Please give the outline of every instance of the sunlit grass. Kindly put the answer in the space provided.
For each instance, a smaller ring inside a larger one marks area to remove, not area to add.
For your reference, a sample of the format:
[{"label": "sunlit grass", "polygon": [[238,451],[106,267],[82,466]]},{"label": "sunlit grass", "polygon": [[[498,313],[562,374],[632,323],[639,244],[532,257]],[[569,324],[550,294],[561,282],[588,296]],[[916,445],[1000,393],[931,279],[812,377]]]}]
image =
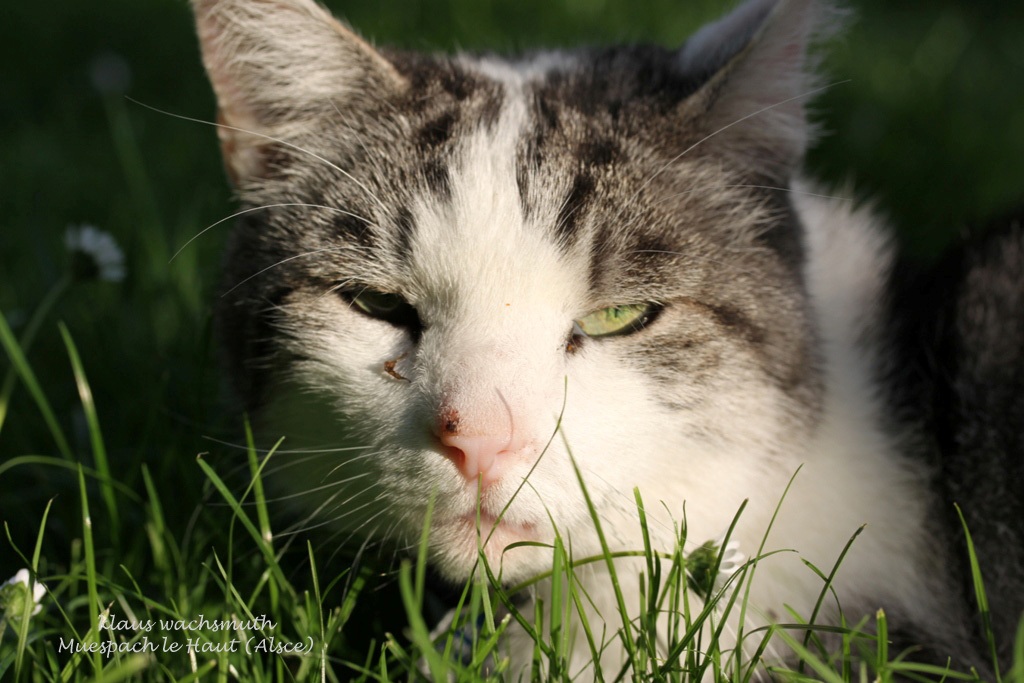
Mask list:
[{"label": "sunlit grass", "polygon": [[[792,623],[736,632],[735,625],[744,623],[749,584],[759,563],[772,560],[765,550],[722,573],[723,552],[733,527],[717,543],[688,544],[685,518],[676,527],[676,547],[659,551],[651,546],[642,497],[635,491],[642,547],[630,552],[613,552],[603,538],[600,519],[577,472],[603,551],[598,556],[579,558],[559,534],[549,547],[553,568],[542,576],[514,587],[503,587],[482,553],[477,569],[462,590],[444,628],[438,630],[424,617],[430,513],[416,552],[393,567],[390,589],[401,599],[405,625],[401,632],[377,632],[366,651],[353,650],[347,634],[367,627],[353,618],[371,570],[330,567],[313,541],[306,544],[304,558],[285,554],[277,542],[261,479],[278,446],[260,454],[250,436],[245,452],[246,474],[241,484],[202,456],[191,463],[212,494],[194,528],[181,537],[167,525],[163,510],[168,495],[143,468],[144,492],[133,493],[108,466],[86,467],[74,452],[71,459],[28,457],[0,465],[0,485],[18,468],[76,472],[78,531],[69,533],[70,548],[47,543],[51,504],[46,504],[31,553],[26,554],[7,530],[6,546],[46,589],[40,614],[32,615],[36,603],[0,592],[0,675],[16,681],[155,680],[332,680],[389,681],[422,679],[462,681],[509,680],[516,673],[533,680],[568,680],[750,681],[766,673],[788,680],[977,680],[952,663],[948,669],[911,663],[886,646],[887,619],[881,610],[872,622],[828,628],[813,621],[847,550],[827,572],[815,568],[822,580],[821,596],[812,615],[792,615]],[[522,629],[535,644],[529,669],[514,671],[501,637],[513,628]],[[71,334],[64,330],[73,379],[83,405],[92,403],[87,375]],[[613,591],[618,612],[595,624],[588,591]],[[93,456],[103,447],[99,423],[93,406],[85,408]],[[608,586],[581,583],[576,573],[590,564],[603,570]],[[601,654],[609,647],[625,652],[624,663],[613,672],[601,669]],[[1020,681],[1024,631],[1016,640],[1018,660],[1006,679]],[[986,618],[984,587],[972,552],[981,619]],[[525,607],[517,595],[530,594],[540,580],[550,587]],[[620,585],[639,580],[639,605]],[[623,559],[637,575],[620,576]],[[795,652],[797,659],[779,660],[778,652]],[[96,524],[97,505],[106,523]]]},{"label": "sunlit grass", "polygon": [[[532,675],[561,680],[573,675],[569,661],[596,657],[604,647],[622,647],[650,680],[690,680],[704,675],[747,681],[760,669],[750,661],[740,664],[706,638],[724,624],[691,599],[682,544],[660,556],[648,543],[634,552],[642,565],[642,603],[623,605],[636,619],[612,615],[622,632],[601,632],[584,619],[589,598],[576,576],[576,566],[616,565],[616,557],[578,557],[561,537],[550,548],[555,589],[550,603],[522,613],[510,593],[494,586],[484,566],[458,596],[462,607],[447,634],[433,634],[425,615],[424,551],[402,564],[364,562],[350,569],[328,561],[335,549],[282,543],[261,482],[271,457],[256,450],[241,424],[227,418],[211,340],[218,257],[228,223],[215,228],[172,257],[201,230],[232,211],[212,130],[155,114],[123,96],[189,116],[214,118],[212,99],[200,67],[186,4],[177,0],[113,0],[103,3],[10,4],[0,34],[12,57],[5,73],[0,152],[4,185],[0,264],[0,583],[24,567],[47,589],[38,616],[27,601],[0,626],[0,681],[148,680],[410,680],[424,670],[466,681],[501,677],[500,635],[513,626],[536,634]],[[1019,22],[984,22],[984,13],[949,1],[916,15],[872,1],[832,60],[837,77],[850,82],[825,94],[826,137],[813,162],[834,178],[853,175],[882,198],[922,240],[957,231],[966,218],[1002,208],[1019,193],[1022,133],[1018,71]],[[721,2],[680,3],[660,0],[641,11],[627,0],[501,3],[456,0],[439,4],[332,4],[378,42],[430,48],[590,43],[641,39],[673,44],[721,10]],[[883,626],[854,623],[836,650],[826,648],[821,630],[787,629],[748,634],[763,654],[772,642],[806,651],[794,674],[839,680],[884,680],[916,670],[863,633]],[[267,615],[274,627],[194,632],[204,642],[220,646],[254,637],[315,644],[306,656],[228,652],[68,652],[61,643],[186,643],[183,630],[159,626],[201,614],[223,619]],[[82,279],[65,247],[65,230],[86,221],[114,235],[124,248],[127,273],[121,283]],[[155,624],[152,631],[99,626],[103,614]],[[96,83],[94,69],[122,61],[128,80]],[[1003,680],[1024,683],[1024,637],[1016,639],[1016,664]],[[657,648],[658,616],[668,612],[667,653]],[[742,610],[743,594],[730,591],[721,609]],[[469,632],[470,655],[453,661]],[[236,451],[206,438],[247,445]],[[390,593],[387,616],[375,608]],[[582,612],[581,636],[569,637]],[[609,681],[623,672],[601,672]]]}]

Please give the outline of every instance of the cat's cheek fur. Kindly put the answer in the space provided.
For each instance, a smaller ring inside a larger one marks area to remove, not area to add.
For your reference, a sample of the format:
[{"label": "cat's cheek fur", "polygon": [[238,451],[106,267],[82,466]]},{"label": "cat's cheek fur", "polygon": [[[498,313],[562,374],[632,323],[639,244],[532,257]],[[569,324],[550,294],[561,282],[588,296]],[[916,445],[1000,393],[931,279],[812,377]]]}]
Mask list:
[{"label": "cat's cheek fur", "polygon": [[[267,476],[296,506],[299,531],[324,527],[332,544],[354,537],[414,550],[433,500],[429,545],[433,564],[453,582],[468,579],[482,553],[504,582],[515,583],[550,569],[550,548],[506,548],[517,541],[551,542],[558,532],[577,558],[600,553],[592,514],[596,514],[612,551],[636,551],[644,545],[633,488],[643,497],[652,549],[671,552],[685,519],[688,550],[722,535],[747,501],[733,536],[748,557],[765,548],[749,587],[748,626],[810,617],[824,588],[819,573],[833,568],[851,535],[864,527],[829,587],[852,622],[884,606],[893,627],[935,647],[937,663],[970,641],[953,571],[930,558],[950,556],[932,517],[939,506],[916,418],[892,416],[877,371],[894,357],[881,311],[893,260],[873,215],[841,201],[823,201],[795,176],[813,131],[802,113],[816,82],[810,45],[836,11],[827,0],[750,0],[676,50],[639,46],[531,53],[512,59],[376,51],[308,0],[193,0],[205,59],[226,123],[258,130],[221,129],[224,153],[246,208],[229,249],[219,320],[239,391],[268,445],[287,437]],[[613,306],[654,305],[661,312],[648,327],[620,337],[573,339],[574,322]],[[611,636],[620,612],[602,563],[578,571],[596,610],[589,623]],[[413,325],[392,324],[352,308],[337,287],[396,296],[415,311]],[[513,625],[504,636],[513,674],[529,671],[535,644]],[[627,605],[640,605],[641,566],[629,559],[618,566]],[[606,648],[605,671],[621,669],[622,648]],[[839,615],[829,597],[817,619],[837,623]],[[499,446],[471,458],[466,439]],[[576,642],[574,668],[586,667],[586,645]]]}]

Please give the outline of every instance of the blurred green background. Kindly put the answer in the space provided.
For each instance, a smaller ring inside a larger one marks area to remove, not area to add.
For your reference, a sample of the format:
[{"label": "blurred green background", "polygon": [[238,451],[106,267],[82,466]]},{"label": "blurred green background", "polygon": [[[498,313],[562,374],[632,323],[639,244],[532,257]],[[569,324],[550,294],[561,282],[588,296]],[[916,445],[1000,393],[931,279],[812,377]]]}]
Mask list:
[{"label": "blurred green background", "polygon": [[[56,321],[64,320],[78,344],[94,392],[111,459],[124,482],[140,491],[138,464],[146,462],[169,492],[167,515],[183,530],[201,497],[195,454],[208,450],[211,460],[238,458],[204,436],[237,440],[240,426],[224,422],[209,316],[226,223],[203,235],[172,261],[171,256],[200,230],[233,211],[212,128],[145,107],[210,121],[215,107],[201,65],[185,0],[57,0],[47,3],[6,2],[0,22],[0,203],[0,309],[18,335],[45,295],[69,268],[63,237],[66,227],[87,222],[113,234],[127,253],[128,276],[123,283],[91,283],[72,286],[48,317],[27,356],[76,452],[88,463],[90,451],[82,410]],[[813,171],[836,183],[849,181],[891,216],[908,249],[930,259],[968,225],[1024,202],[1024,3],[994,2],[861,0],[853,4],[849,29],[830,46],[827,67],[833,86],[818,101],[815,115],[825,133],[809,160]],[[719,15],[727,5],[716,0],[444,0],[365,0],[328,3],[374,42],[443,50],[640,41],[677,45],[701,23]],[[20,468],[0,474],[0,516],[21,548],[31,547],[46,500],[58,494],[69,510],[75,506],[74,480],[47,469]],[[54,444],[30,397],[19,386],[0,432],[0,463],[18,454],[54,454]],[[59,504],[50,520],[47,542],[58,560],[75,531]],[[12,574],[20,562],[4,548],[0,553],[0,580]],[[0,376],[10,366],[0,353]]]}]

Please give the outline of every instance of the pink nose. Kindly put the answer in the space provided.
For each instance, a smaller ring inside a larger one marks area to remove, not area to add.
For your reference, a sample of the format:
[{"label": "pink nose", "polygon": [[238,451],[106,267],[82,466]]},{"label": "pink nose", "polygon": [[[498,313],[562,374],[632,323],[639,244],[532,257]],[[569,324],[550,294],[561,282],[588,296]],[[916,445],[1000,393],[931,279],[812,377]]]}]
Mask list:
[{"label": "pink nose", "polygon": [[445,447],[445,455],[453,462],[464,477],[469,481],[480,481],[482,486],[487,486],[500,478],[500,456],[508,454],[510,438],[487,435],[467,435],[442,432],[439,437],[441,442]]}]

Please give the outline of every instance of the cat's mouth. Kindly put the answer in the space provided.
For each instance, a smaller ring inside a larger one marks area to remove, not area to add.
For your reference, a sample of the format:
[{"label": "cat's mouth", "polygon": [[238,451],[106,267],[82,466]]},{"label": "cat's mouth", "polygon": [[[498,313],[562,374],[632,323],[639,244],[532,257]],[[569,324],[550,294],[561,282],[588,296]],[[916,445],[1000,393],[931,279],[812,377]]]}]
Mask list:
[{"label": "cat's mouth", "polygon": [[544,524],[516,518],[512,522],[482,510],[473,510],[462,514],[456,514],[436,521],[433,526],[431,536],[438,568],[449,579],[456,582],[464,581],[484,563],[504,583],[521,581],[543,571],[545,565],[550,563],[549,538],[546,543]]},{"label": "cat's mouth", "polygon": [[484,548],[486,554],[490,557],[499,555],[508,545],[518,542],[539,540],[537,525],[531,523],[523,524],[510,522],[505,518],[500,518],[483,510],[470,512],[458,518],[455,523],[459,530],[459,534],[467,536],[477,542],[479,546]]}]

